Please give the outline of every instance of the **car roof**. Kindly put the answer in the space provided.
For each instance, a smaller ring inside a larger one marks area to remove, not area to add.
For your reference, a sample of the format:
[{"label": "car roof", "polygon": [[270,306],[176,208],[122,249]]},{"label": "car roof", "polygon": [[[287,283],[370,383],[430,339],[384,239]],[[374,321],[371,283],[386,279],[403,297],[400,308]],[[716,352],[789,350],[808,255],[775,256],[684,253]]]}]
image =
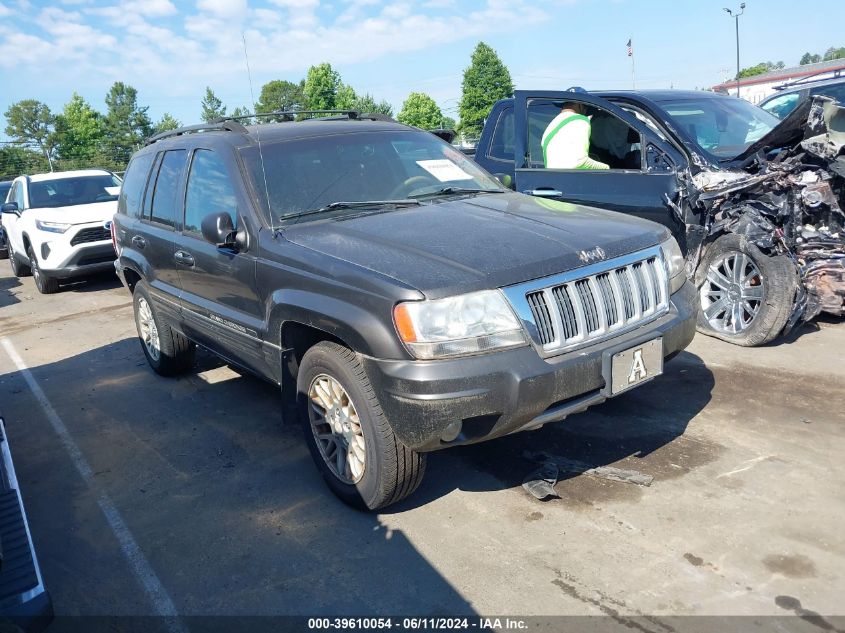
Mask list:
[{"label": "car roof", "polygon": [[299,138],[311,138],[339,134],[381,131],[408,131],[417,129],[391,120],[376,120],[340,117],[325,117],[313,119],[245,126],[235,124],[224,127],[210,123],[207,128],[200,126],[191,126],[174,130],[168,135],[148,139],[147,146],[139,151],[155,151],[161,144],[166,147],[179,145],[199,139],[204,143],[215,144],[223,144],[238,147],[260,143],[268,143]]},{"label": "car roof", "polygon": [[690,90],[662,89],[646,89],[642,90],[622,90],[600,91],[590,91],[595,95],[603,98],[614,97],[644,97],[656,103],[681,99],[691,99],[712,98],[717,99],[737,97],[708,91]]},{"label": "car roof", "polygon": [[34,174],[27,177],[31,182],[39,182],[64,179],[66,178],[101,175],[110,175],[110,172],[100,169],[87,169],[85,170],[75,170],[58,172],[54,172],[39,174]]},{"label": "car roof", "polygon": [[771,96],[776,96],[782,94],[820,87],[834,85],[845,84],[845,77],[836,77],[830,78],[803,82],[794,82],[780,85],[775,87],[776,92]]}]

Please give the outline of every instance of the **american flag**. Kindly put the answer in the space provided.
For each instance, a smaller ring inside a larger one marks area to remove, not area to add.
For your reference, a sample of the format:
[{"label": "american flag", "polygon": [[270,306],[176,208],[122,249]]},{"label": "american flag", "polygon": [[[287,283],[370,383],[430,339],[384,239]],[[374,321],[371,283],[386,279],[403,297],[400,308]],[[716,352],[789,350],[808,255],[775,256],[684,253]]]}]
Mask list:
[{"label": "american flag", "polygon": [[629,39],[626,45],[627,47],[627,56],[632,57],[633,55],[632,43],[632,39],[629,38]]}]

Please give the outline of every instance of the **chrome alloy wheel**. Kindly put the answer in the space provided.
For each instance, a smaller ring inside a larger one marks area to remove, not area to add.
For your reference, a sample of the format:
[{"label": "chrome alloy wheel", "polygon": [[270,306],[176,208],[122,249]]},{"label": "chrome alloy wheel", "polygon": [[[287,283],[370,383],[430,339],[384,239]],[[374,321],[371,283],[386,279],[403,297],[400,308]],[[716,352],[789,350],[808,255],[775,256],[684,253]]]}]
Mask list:
[{"label": "chrome alloy wheel", "polygon": [[308,391],[309,403],[309,418],[316,443],[324,460],[334,475],[342,482],[348,484],[357,484],[363,476],[365,468],[365,442],[358,413],[348,394],[342,385],[334,378],[326,374],[319,374],[312,381]]},{"label": "chrome alloy wheel", "polygon": [[747,329],[756,317],[765,298],[765,291],[762,275],[752,259],[742,252],[732,251],[723,254],[713,261],[707,271],[706,280],[700,291],[701,308],[710,326],[717,331],[730,334],[737,334]]},{"label": "chrome alloy wheel", "polygon": [[150,306],[144,297],[140,297],[138,303],[137,323],[139,335],[150,356],[154,361],[158,361],[160,356],[160,343],[158,330]]}]

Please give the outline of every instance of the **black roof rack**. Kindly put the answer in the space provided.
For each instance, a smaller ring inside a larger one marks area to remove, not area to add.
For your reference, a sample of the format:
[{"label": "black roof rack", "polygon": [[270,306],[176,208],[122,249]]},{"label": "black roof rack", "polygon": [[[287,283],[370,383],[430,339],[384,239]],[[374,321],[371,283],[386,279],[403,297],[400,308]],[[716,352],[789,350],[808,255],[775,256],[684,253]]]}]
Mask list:
[{"label": "black roof rack", "polygon": [[[781,90],[806,83],[812,83],[821,81],[838,79],[842,76],[843,68],[836,68],[834,69],[822,70],[818,72],[787,82],[774,87],[777,90]],[[829,75],[831,76],[820,77],[820,75]]]},{"label": "black roof rack", "polygon": [[241,124],[234,120],[223,119],[225,120],[217,120],[207,123],[185,126],[157,134],[146,139],[145,146],[167,138],[184,135],[184,134],[208,131],[230,131],[244,133],[248,133],[248,130]]},{"label": "black roof rack", "polygon": [[248,120],[261,117],[278,117],[284,122],[291,122],[304,115],[325,115],[318,118],[325,120],[369,120],[395,122],[393,118],[380,113],[363,113],[353,110],[330,109],[326,110],[303,110],[277,111],[257,113],[235,116],[225,116],[214,120],[214,123],[220,123],[228,121],[233,121]]}]

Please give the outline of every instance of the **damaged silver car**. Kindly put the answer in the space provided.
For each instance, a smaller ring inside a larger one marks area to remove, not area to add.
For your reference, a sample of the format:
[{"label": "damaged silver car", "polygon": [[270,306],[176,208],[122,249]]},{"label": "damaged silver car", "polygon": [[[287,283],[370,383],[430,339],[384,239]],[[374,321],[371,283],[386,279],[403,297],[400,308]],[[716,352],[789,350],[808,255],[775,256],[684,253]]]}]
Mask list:
[{"label": "damaged silver car", "polygon": [[[752,346],[766,344],[822,312],[842,316],[845,293],[845,168],[842,109],[823,96],[803,103],[782,121],[749,102],[731,96],[699,91],[663,90],[588,92],[579,91],[516,91],[513,98],[497,101],[485,123],[474,160],[517,190],[547,199],[550,206],[563,202],[593,205],[662,222],[673,231],[686,257],[688,275],[695,283],[700,297],[699,331],[739,345]],[[590,157],[608,167],[600,170],[546,168],[542,146],[544,131],[566,104],[577,104],[591,119]]]}]

